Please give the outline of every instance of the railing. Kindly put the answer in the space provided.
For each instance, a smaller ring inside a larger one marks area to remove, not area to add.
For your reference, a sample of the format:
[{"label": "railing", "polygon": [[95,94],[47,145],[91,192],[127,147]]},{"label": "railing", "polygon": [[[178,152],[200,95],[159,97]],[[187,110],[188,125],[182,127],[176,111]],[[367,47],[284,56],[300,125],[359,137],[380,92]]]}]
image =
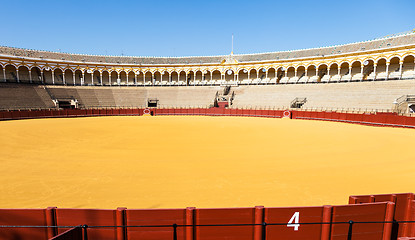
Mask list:
[{"label": "railing", "polygon": [[[164,228],[163,231],[165,231],[165,228],[172,228],[172,240],[178,240],[178,228],[210,227],[254,227],[256,226],[261,227],[261,235],[260,240],[267,240],[267,227],[276,226],[291,226],[285,222],[273,223],[261,222],[263,223],[231,224],[175,224],[177,223],[166,225],[121,225],[89,226],[85,224],[76,226],[34,226],[4,225],[0,225],[0,229],[25,228],[43,228],[64,229],[81,228],[83,231],[83,240],[88,240],[88,229],[116,228],[116,229],[120,228],[124,229],[131,228]],[[402,223],[415,223],[415,221],[358,221],[348,220],[350,221],[334,222],[301,222],[290,224],[294,227],[302,225],[343,225],[341,224],[348,225],[347,233],[343,233],[347,236],[347,240],[353,240],[353,226],[360,224],[391,224],[390,231],[395,225],[395,227]],[[389,239],[394,239],[392,235]],[[385,228],[383,231],[387,231]],[[389,232],[387,235],[392,233]]]}]

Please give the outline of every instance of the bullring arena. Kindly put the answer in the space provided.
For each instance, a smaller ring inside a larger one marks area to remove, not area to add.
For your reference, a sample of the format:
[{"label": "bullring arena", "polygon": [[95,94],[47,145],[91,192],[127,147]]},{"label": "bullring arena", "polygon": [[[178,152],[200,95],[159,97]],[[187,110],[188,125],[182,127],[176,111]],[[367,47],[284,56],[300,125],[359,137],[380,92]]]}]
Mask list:
[{"label": "bullring arena", "polygon": [[0,118],[1,180],[0,239],[313,239],[415,239],[415,203],[414,188],[415,94],[415,33],[408,32],[369,41],[319,48],[257,54],[192,57],[135,57],[97,56],[0,47]]}]

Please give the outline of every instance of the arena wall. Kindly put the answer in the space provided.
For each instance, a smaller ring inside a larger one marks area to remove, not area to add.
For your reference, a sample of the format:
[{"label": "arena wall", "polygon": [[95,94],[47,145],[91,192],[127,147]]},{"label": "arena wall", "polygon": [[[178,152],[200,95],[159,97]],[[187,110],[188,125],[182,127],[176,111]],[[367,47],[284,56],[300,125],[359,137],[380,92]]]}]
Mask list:
[{"label": "arena wall", "polygon": [[[408,239],[415,236],[415,205],[414,194],[410,193],[403,194],[393,194],[358,196],[351,196],[349,205],[337,206],[269,208],[260,206],[248,208],[200,209],[195,208],[177,209],[133,209],[119,208],[115,210],[91,209],[64,209],[53,207],[45,209],[0,209],[0,239],[44,239],[48,238],[61,239],[59,235],[65,236],[75,228],[82,229],[84,233],[84,238],[105,240],[148,239],[184,239],[188,240],[197,239],[244,239],[248,240],[273,239],[317,239],[321,240],[338,239],[381,239],[385,240]],[[79,237],[79,232],[75,234]]]}]

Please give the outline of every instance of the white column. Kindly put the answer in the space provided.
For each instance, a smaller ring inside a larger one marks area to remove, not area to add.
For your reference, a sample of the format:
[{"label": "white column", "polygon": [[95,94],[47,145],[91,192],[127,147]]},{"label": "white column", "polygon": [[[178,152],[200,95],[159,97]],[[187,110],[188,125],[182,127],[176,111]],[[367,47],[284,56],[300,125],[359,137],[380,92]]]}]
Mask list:
[{"label": "white column", "polygon": [[295,77],[297,77],[297,69],[295,69]]},{"label": "white column", "polygon": [[3,74],[4,82],[6,82],[6,69],[4,66],[3,70]]},{"label": "white column", "polygon": [[266,78],[268,78],[268,69],[266,72]]},{"label": "white column", "polygon": [[31,69],[29,69],[29,78],[31,84],[32,82],[32,80]]},{"label": "white column", "polygon": [[[288,72],[286,68],[285,73],[285,77],[289,76],[288,75]],[[307,70],[306,69],[306,71],[307,71]]]},{"label": "white column", "polygon": [[155,83],[155,81],[153,73],[151,71],[151,77],[152,81],[151,79],[153,86]]},{"label": "white column", "polygon": [[259,77],[259,71],[256,71],[257,75],[257,80]]},{"label": "white column", "polygon": [[386,65],[386,80],[388,80],[388,78],[389,72],[388,74],[390,62],[387,62]]},{"label": "white column", "polygon": [[55,85],[55,74],[54,70],[51,70],[52,80],[52,84]]},{"label": "white column", "polygon": [[18,67],[16,70],[17,80],[17,82],[20,82],[19,71]]},{"label": "white column", "polygon": [[350,64],[349,69],[349,74],[350,76],[349,81],[351,81],[352,75],[352,67]]},{"label": "white column", "polygon": [[94,70],[91,74],[91,84],[94,85]]},{"label": "white column", "polygon": [[42,69],[41,76],[41,82],[44,83],[44,69]]},{"label": "white column", "polygon": [[76,75],[74,71],[73,73],[73,81],[74,87],[76,84]]},{"label": "white column", "polygon": [[399,79],[403,78],[402,77],[402,73],[403,61],[401,60],[399,64],[400,64],[399,73]]},{"label": "white column", "polygon": [[250,80],[250,72],[249,70],[247,76],[248,74],[248,80]]},{"label": "white column", "polygon": [[126,80],[127,78],[127,87],[129,84],[129,73],[126,73],[126,78],[127,76]]},{"label": "white column", "polygon": [[211,71],[210,73],[210,81],[214,80],[213,79],[213,75]]},{"label": "white column", "polygon": [[168,82],[171,82],[171,77],[169,72],[167,72]]},{"label": "white column", "polygon": [[83,87],[85,80],[85,74],[83,71],[82,74],[81,84]]},{"label": "white column", "polygon": [[103,80],[102,73],[100,70],[100,84],[102,87],[103,84]]},{"label": "white column", "polygon": [[138,83],[138,75],[139,74],[135,73],[135,85],[139,84]]},{"label": "white column", "polygon": [[65,72],[64,70],[62,76],[63,80],[63,84],[66,85]]},{"label": "white column", "polygon": [[318,68],[316,66],[316,77],[318,77]]},{"label": "white column", "polygon": [[109,85],[111,86],[112,85],[111,80],[111,72],[109,72]]},{"label": "white column", "polygon": [[195,87],[196,76],[196,72],[194,72],[194,85]]},{"label": "white column", "polygon": [[185,79],[186,87],[188,85],[187,72],[185,72]]},{"label": "white column", "polygon": [[363,73],[364,69],[364,65],[361,65],[361,70],[360,74],[361,72],[361,77],[360,81],[363,81],[363,76],[364,78]]},{"label": "white column", "polygon": [[340,82],[341,74],[341,66],[338,66],[338,76],[339,74],[338,82]]}]

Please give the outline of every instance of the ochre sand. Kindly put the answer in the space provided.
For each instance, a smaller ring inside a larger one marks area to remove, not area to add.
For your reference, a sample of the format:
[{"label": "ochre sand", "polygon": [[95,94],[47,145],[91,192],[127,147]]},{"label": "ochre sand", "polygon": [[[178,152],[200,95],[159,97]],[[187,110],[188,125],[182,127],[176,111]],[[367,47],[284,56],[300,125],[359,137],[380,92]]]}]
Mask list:
[{"label": "ochre sand", "polygon": [[49,206],[83,208],[114,208],[119,207],[138,208],[229,207],[249,207],[260,205],[269,207],[292,206],[308,206],[330,204],[346,204],[350,194],[370,194],[408,192],[415,192],[415,130],[411,129],[372,127],[340,123],[315,121],[262,118],[232,117],[187,117],[106,117],[62,119],[44,119],[9,121],[0,122],[0,208],[43,208]]}]

